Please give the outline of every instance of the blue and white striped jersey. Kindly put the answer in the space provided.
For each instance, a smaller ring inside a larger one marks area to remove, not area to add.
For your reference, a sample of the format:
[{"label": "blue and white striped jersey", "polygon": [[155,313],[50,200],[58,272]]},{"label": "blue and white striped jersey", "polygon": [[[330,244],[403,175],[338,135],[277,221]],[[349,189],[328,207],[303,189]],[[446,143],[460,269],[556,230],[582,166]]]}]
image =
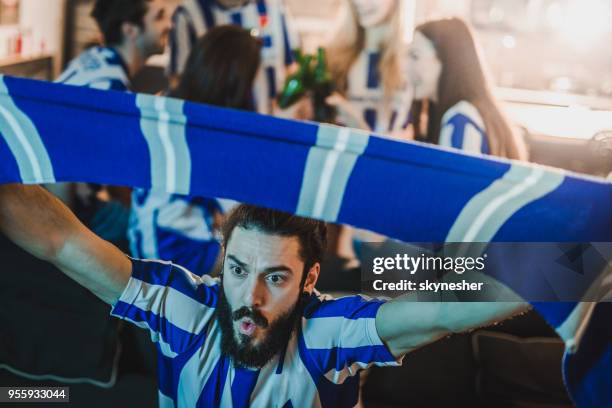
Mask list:
[{"label": "blue and white striped jersey", "polygon": [[128,233],[131,253],[136,257],[140,258],[168,260],[180,265],[199,275],[211,274],[221,247],[221,238],[218,228],[220,223],[216,218],[227,212],[236,204],[231,200],[203,198],[174,195],[142,189],[134,189],[132,196],[132,203]]},{"label": "blue and white striped jersey", "polygon": [[156,342],[158,353],[159,404],[164,407],[354,407],[358,399],[359,371],[371,365],[400,365],[377,334],[375,323],[376,312],[383,302],[356,296],[334,299],[317,293],[312,295],[304,311],[300,327],[292,336],[285,349],[259,370],[234,367],[229,358],[220,353],[221,332],[215,316],[219,287],[218,282],[209,276],[199,277],[176,265],[158,261],[133,261],[132,275],[118,302],[114,305],[111,314],[150,330],[152,340]]},{"label": "blue and white striped jersey", "polygon": [[386,97],[378,68],[381,56],[379,51],[365,49],[358,57],[349,71],[346,95],[347,99],[361,114],[363,119],[373,132],[384,134],[403,130],[408,126],[411,103],[411,92],[407,89],[403,91],[397,91],[393,95]]},{"label": "blue and white striped jersey", "polygon": [[69,63],[67,68],[56,81],[57,82],[70,85],[85,86],[98,89],[107,90],[128,91],[131,87],[127,67],[118,52],[112,48],[96,46],[85,51]]},{"label": "blue and white striped jersey", "polygon": [[460,101],[447,110],[442,118],[441,129],[439,141],[439,145],[449,147],[457,148],[470,153],[483,154],[490,154],[490,150],[484,122],[476,107],[466,101]]},{"label": "blue and white striped jersey", "polygon": [[298,47],[296,36],[288,30],[286,14],[281,0],[259,0],[253,1],[244,6],[227,9],[223,8],[214,0],[185,0],[183,4],[177,8],[173,16],[173,27],[169,38],[170,56],[170,61],[167,72],[171,75],[179,75],[183,72],[185,64],[193,44],[213,26],[228,24],[235,24],[245,28],[257,30],[263,40],[262,57],[262,74],[256,78],[254,93],[258,113],[271,113],[272,101],[283,84],[285,79],[285,68],[293,62],[291,50]]}]

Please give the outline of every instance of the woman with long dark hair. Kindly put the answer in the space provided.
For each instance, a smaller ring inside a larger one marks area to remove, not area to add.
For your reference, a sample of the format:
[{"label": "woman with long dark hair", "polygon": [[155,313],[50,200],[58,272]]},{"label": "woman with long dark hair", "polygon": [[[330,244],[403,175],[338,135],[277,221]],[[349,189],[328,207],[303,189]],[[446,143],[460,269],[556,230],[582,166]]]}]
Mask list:
[{"label": "woman with long dark hair", "polygon": [[465,22],[457,18],[451,18],[426,22],[415,29],[413,42],[410,48],[408,70],[413,89],[415,101],[412,108],[411,119],[416,140],[459,148],[472,153],[482,153],[514,159],[526,160],[527,154],[524,142],[505,117],[492,94],[489,81],[486,75],[472,32]]},{"label": "woman with long dark hair", "polygon": [[[170,260],[200,275],[212,273],[220,250],[220,226],[227,211],[235,203],[231,200],[173,195],[138,189],[132,195],[132,210],[128,235],[132,253],[135,257]],[[189,101],[236,109],[254,111],[255,104],[252,92],[254,81],[260,66],[261,40],[252,36],[250,32],[237,26],[226,25],[212,28],[193,47],[184,72],[177,87],[168,95]]]},{"label": "woman with long dark hair", "polygon": [[254,100],[252,95],[253,83],[258,72],[261,60],[261,52],[262,42],[251,35],[249,31],[232,25],[226,25],[213,28],[200,38],[192,50],[189,56],[178,86],[170,92],[171,96],[190,101],[243,110],[255,110]]}]

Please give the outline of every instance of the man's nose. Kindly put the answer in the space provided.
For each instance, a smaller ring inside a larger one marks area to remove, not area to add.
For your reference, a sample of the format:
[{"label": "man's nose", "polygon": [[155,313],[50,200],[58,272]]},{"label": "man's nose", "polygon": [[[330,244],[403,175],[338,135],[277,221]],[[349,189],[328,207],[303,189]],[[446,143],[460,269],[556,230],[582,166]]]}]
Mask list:
[{"label": "man's nose", "polygon": [[264,285],[257,276],[254,276],[246,282],[247,286],[244,296],[244,301],[246,306],[256,308],[262,307],[265,303],[265,287]]}]

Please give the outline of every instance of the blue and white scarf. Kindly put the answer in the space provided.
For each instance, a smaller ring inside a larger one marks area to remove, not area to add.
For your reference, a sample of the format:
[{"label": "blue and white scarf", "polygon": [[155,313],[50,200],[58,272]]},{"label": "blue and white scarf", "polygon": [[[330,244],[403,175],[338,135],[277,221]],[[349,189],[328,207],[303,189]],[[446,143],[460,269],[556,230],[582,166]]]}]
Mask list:
[{"label": "blue and white scarf", "polygon": [[[0,183],[88,182],[154,189],[170,193],[229,198],[328,221],[353,225],[408,242],[612,242],[612,183],[545,167],[492,158],[477,157],[429,145],[393,141],[361,131],[327,125],[279,119],[257,114],[201,105],[170,98],[89,89],[9,77],[0,78]],[[567,389],[578,406],[609,406],[612,402],[612,302],[594,304],[540,303],[533,305],[567,342],[564,371]],[[597,299],[612,301],[611,276],[602,276],[591,289],[597,291]]]}]

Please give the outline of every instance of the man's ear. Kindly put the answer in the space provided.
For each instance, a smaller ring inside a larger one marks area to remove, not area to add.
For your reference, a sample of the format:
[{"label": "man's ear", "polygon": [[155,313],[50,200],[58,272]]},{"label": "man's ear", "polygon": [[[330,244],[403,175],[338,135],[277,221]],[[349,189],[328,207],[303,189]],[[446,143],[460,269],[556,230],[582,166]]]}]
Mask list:
[{"label": "man's ear", "polygon": [[128,22],[123,22],[121,26],[121,30],[123,37],[123,41],[132,41],[140,34],[141,30],[141,29],[138,25]]},{"label": "man's ear", "polygon": [[316,262],[309,270],[304,283],[304,287],[303,291],[312,294],[314,290],[317,281],[320,273],[320,263]]}]

